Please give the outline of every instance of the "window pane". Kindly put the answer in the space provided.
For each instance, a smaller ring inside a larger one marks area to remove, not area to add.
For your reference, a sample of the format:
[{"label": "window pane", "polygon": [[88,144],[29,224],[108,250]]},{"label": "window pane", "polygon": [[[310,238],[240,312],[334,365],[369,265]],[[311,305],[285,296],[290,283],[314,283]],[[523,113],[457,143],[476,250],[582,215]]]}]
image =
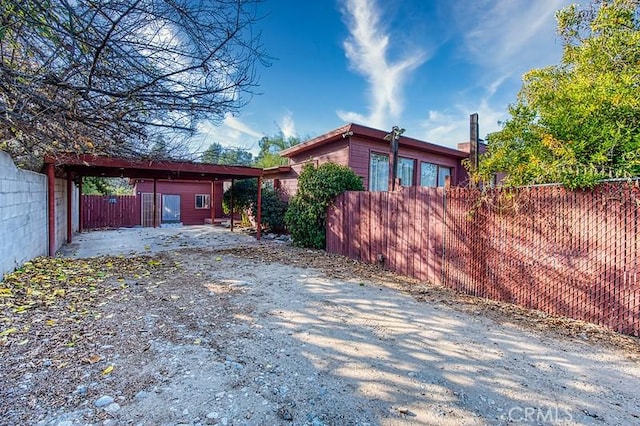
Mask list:
[{"label": "window pane", "polygon": [[398,178],[399,178],[402,186],[413,186],[414,164],[414,160],[406,158],[399,157],[398,160],[396,173]]},{"label": "window pane", "polygon": [[437,172],[438,166],[435,164],[424,162],[421,163],[421,168],[420,185],[422,186],[433,187],[437,186]]},{"label": "window pane", "polygon": [[369,191],[388,191],[389,169],[389,159],[388,155],[373,153],[371,153],[370,160],[369,183]]},{"label": "window pane", "polygon": [[446,176],[450,176],[451,174],[451,169],[447,167],[439,166],[438,171],[439,172],[438,177],[438,186],[443,187],[445,184],[445,180]]},{"label": "window pane", "polygon": [[195,208],[198,209],[208,209],[209,207],[210,196],[206,194],[199,194],[195,195]]}]

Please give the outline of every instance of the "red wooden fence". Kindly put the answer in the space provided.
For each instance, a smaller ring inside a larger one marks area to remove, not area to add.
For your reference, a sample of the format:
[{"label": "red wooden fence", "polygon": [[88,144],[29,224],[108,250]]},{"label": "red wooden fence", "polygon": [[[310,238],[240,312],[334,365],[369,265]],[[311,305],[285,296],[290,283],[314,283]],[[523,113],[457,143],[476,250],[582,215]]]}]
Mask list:
[{"label": "red wooden fence", "polygon": [[113,196],[91,195],[83,195],[82,215],[83,223],[83,229],[108,228],[132,227],[140,224],[140,211],[136,196]]},{"label": "red wooden fence", "polygon": [[436,283],[441,281],[442,262],[443,188],[411,187],[399,192],[348,192],[338,197],[327,218],[327,252],[340,254],[369,263],[383,262],[386,267],[401,274]]},{"label": "red wooden fence", "polygon": [[[375,262],[377,253],[383,253],[386,267],[400,273],[447,286],[469,294],[517,304],[525,307],[596,323],[626,334],[640,336],[640,185],[636,183],[606,183],[591,191],[568,191],[556,186],[526,188],[514,191],[496,189],[484,192],[463,188],[453,188],[443,193],[435,189],[413,188],[396,193],[346,193],[339,197],[335,207],[330,209],[327,222],[327,250],[371,263]],[[360,200],[378,200],[368,205]]]}]

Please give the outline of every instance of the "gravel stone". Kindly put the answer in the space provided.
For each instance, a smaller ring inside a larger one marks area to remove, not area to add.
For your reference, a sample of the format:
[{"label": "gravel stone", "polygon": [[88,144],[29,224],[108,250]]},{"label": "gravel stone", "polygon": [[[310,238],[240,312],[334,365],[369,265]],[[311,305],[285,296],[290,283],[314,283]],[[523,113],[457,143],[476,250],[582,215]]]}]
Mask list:
[{"label": "gravel stone", "polygon": [[96,400],[93,404],[98,408],[100,408],[105,407],[114,402],[114,398],[108,395],[104,395]]}]

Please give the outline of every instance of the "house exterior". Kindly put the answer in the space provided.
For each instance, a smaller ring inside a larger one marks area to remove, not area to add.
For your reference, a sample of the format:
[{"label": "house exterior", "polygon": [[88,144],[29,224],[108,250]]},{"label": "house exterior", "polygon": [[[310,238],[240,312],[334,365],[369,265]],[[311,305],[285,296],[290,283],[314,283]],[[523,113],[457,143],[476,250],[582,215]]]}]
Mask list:
[{"label": "house exterior", "polygon": [[[389,191],[389,181],[390,143],[384,138],[389,132],[351,123],[317,137],[282,151],[281,156],[288,158],[290,164],[265,170],[264,178],[273,180],[274,186],[281,189],[288,196],[293,196],[297,190],[297,178],[305,165],[311,163],[317,165],[327,162],[331,162],[347,166],[363,179],[364,188],[371,191]],[[396,175],[401,186],[443,186],[448,175],[453,186],[467,181],[467,173],[460,162],[469,156],[468,152],[445,147],[407,137],[400,137],[399,142],[397,169]]]},{"label": "house exterior", "polygon": [[[160,206],[157,212],[156,224],[182,223],[184,225],[201,225],[212,218],[212,207],[216,218],[223,218],[222,202],[224,189],[222,181],[174,180],[156,180],[156,204]],[[137,198],[137,215],[140,226],[153,226],[153,204],[154,183],[153,179],[135,179],[134,193]],[[213,193],[213,204],[211,201]]]}]

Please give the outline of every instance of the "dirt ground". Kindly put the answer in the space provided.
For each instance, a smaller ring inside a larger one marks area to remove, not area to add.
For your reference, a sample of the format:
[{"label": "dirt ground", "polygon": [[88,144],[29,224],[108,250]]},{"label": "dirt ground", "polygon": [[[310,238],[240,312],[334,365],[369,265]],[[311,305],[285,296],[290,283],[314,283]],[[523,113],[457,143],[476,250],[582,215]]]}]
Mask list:
[{"label": "dirt ground", "polygon": [[[149,256],[100,257],[87,260],[57,259],[57,263],[27,266],[23,276],[0,285],[5,290],[0,321],[0,424],[80,425],[150,425],[199,424],[240,425],[319,425],[606,424],[640,424],[640,342],[595,326],[457,294],[443,288],[431,286],[343,258],[274,242],[260,243],[234,236],[239,240],[217,247],[169,248]],[[46,297],[43,276],[56,280]],[[77,291],[78,283],[89,287],[85,293]]]}]

